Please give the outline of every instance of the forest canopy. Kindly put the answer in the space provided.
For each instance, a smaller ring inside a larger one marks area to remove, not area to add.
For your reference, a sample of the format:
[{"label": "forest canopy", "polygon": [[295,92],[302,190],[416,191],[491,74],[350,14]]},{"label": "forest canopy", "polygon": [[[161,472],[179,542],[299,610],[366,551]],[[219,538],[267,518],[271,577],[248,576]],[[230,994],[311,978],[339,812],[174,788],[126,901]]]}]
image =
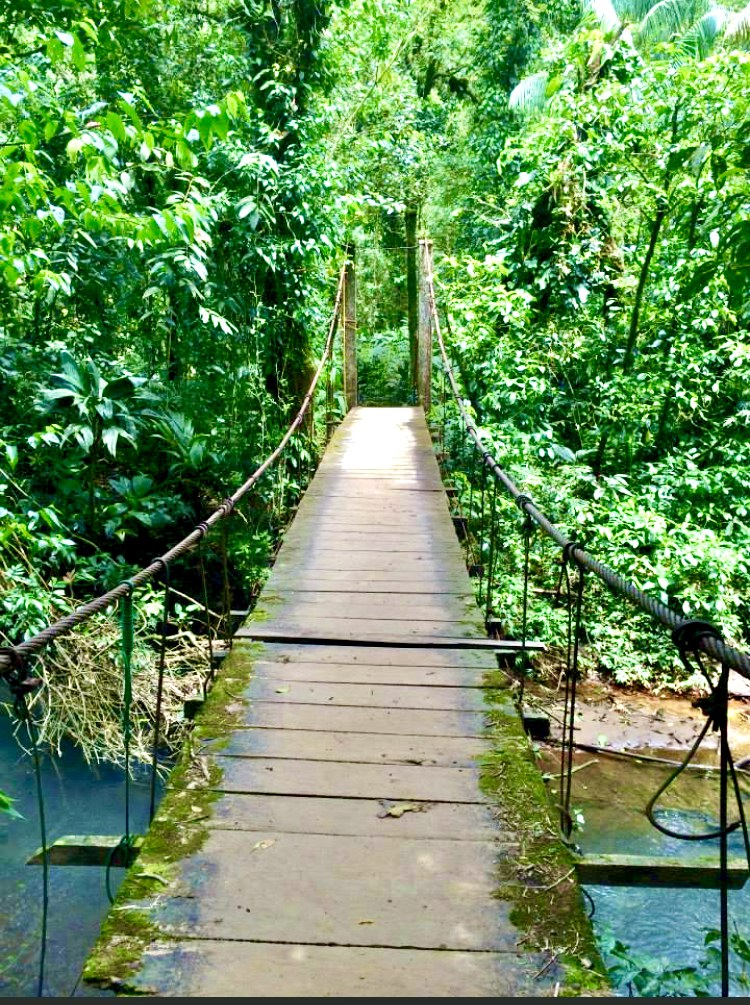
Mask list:
[{"label": "forest canopy", "polygon": [[[710,620],[740,647],[750,636],[750,278],[750,6],[698,0],[571,0],[553,5],[527,0],[203,0],[18,0],[0,10],[0,484],[0,634],[6,646],[28,637],[77,603],[109,587],[184,533],[242,480],[274,445],[306,387],[324,336],[344,244],[356,246],[362,401],[401,404],[410,401],[406,248],[415,235],[434,242],[438,290],[451,350],[484,437],[519,484],[592,553],[686,616]],[[588,666],[623,683],[675,684],[683,672],[671,648],[603,590],[593,589],[587,601]],[[286,488],[270,483],[231,534],[229,550],[236,602],[246,603],[261,581],[307,456],[288,467]],[[493,605],[517,632],[519,547],[511,544]],[[532,607],[532,631],[553,637],[563,616],[538,599]],[[220,590],[218,556],[209,553],[209,585]],[[194,570],[182,583],[189,600],[198,592]]]}]

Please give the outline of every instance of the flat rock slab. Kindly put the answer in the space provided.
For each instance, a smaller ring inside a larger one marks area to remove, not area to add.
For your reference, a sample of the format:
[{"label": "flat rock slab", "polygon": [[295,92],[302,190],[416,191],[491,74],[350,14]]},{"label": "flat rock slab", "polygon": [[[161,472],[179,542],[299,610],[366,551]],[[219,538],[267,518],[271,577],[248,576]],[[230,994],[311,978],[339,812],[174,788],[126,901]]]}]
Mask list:
[{"label": "flat rock slab", "polygon": [[236,730],[222,749],[222,754],[246,757],[252,756],[379,764],[429,765],[447,767],[475,767],[478,758],[488,750],[486,742],[478,739],[459,737],[423,737],[312,730],[288,730],[269,728]]},{"label": "flat rock slab", "polygon": [[456,736],[475,737],[481,734],[485,724],[483,715],[478,712],[438,711],[419,709],[407,709],[373,708],[324,704],[304,704],[255,701],[252,706],[250,724],[288,729],[310,729],[431,736]]},{"label": "flat rock slab", "polygon": [[478,953],[450,951],[235,942],[185,941],[157,944],[146,956],[136,982],[143,993],[159,996],[198,997],[294,997],[307,998],[330,997],[398,997],[510,997],[524,993],[535,998],[546,985],[533,980],[533,971],[546,965],[543,960],[509,952]]},{"label": "flat rock slab", "polygon": [[355,946],[380,946],[483,951],[515,949],[519,934],[509,921],[510,906],[491,897],[496,856],[492,842],[479,842],[361,837],[355,841],[348,837],[267,832],[210,831],[201,851],[180,863],[175,892],[169,897],[160,897],[152,913],[154,920],[165,933],[211,939]]},{"label": "flat rock slab", "polygon": [[475,768],[433,767],[427,768],[417,765],[355,763],[318,760],[296,760],[271,757],[229,757],[220,755],[216,758],[223,771],[221,786],[223,791],[311,796],[323,796],[475,803],[484,801],[478,786],[478,773]]},{"label": "flat rock slab", "polygon": [[476,688],[455,688],[451,689],[373,684],[323,683],[277,679],[268,679],[260,677],[253,680],[249,687],[249,697],[253,699],[291,703],[339,705],[367,707],[425,709],[456,711],[482,711],[485,707],[481,691]]},{"label": "flat rock slab", "polygon": [[402,801],[332,797],[287,796],[268,794],[223,793],[213,805],[213,815],[207,826],[212,828],[316,834],[434,839],[490,840],[508,845],[512,843],[512,835],[502,834],[489,805],[474,803],[437,803],[416,800]]}]

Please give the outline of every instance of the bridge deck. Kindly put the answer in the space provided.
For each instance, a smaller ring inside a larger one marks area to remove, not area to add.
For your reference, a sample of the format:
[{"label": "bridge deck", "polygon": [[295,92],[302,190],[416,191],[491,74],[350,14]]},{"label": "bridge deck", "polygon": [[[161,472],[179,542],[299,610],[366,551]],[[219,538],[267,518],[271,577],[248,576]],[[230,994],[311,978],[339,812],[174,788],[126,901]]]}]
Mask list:
[{"label": "bridge deck", "polygon": [[[238,666],[252,663],[250,684],[229,708],[240,718],[224,744],[205,744],[197,763],[219,793],[208,809],[207,833],[201,846],[179,862],[147,905],[151,931],[128,988],[161,996],[323,997],[327,996],[438,997],[534,996],[544,992],[533,973],[553,969],[517,944],[521,934],[509,921],[510,905],[493,896],[498,856],[513,854],[514,835],[502,830],[480,790],[477,758],[486,750],[482,677],[498,665],[492,652],[434,647],[442,639],[487,639],[451,520],[425,421],[419,409],[354,409],[337,432],[291,526],[252,618],[239,632],[222,674],[228,693]],[[167,796],[161,812],[201,784],[198,771],[186,787]],[[255,633],[287,641],[251,642]],[[151,870],[146,846],[140,869]]]}]

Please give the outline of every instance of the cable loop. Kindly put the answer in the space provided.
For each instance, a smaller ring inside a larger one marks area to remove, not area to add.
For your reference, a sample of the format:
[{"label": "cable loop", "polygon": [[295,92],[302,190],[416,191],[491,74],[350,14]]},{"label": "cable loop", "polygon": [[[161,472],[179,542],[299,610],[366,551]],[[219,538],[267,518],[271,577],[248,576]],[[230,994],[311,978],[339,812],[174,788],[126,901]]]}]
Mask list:
[{"label": "cable loop", "polygon": [[161,567],[161,571],[167,580],[170,574],[169,563],[162,557],[158,557],[153,559],[151,565],[157,565]]},{"label": "cable loop", "polygon": [[206,536],[210,528],[206,521],[203,521],[196,525],[196,531],[199,532],[202,538]]},{"label": "cable loop", "polygon": [[686,650],[697,651],[699,641],[709,636],[723,642],[723,637],[716,627],[708,622],[697,620],[690,620],[684,622],[676,627],[671,634],[672,641],[681,652]]},{"label": "cable loop", "polygon": [[564,564],[572,564],[576,561],[574,553],[576,549],[583,550],[580,542],[574,539],[569,541],[563,546],[562,553],[562,560]]},{"label": "cable loop", "polygon": [[533,504],[531,497],[523,493],[521,493],[515,497],[515,502],[519,509],[523,512],[528,516],[529,515],[526,510],[527,505]]},{"label": "cable loop", "polygon": [[11,666],[11,671],[5,674],[5,678],[14,700],[14,713],[20,721],[26,721],[29,715],[26,697],[43,685],[42,677],[28,675],[28,660],[13,647],[4,647],[0,649],[0,654],[7,656]]}]

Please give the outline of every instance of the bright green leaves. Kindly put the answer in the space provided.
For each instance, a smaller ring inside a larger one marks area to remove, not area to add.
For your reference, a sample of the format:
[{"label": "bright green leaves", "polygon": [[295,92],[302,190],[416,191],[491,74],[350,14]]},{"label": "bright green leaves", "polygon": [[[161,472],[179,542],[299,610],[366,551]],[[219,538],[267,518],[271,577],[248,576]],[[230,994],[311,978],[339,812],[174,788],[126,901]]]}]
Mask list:
[{"label": "bright green leaves", "polygon": [[41,389],[41,397],[50,411],[60,408],[70,409],[75,416],[66,427],[65,438],[73,438],[86,455],[101,444],[115,457],[120,439],[134,444],[135,422],[125,402],[133,398],[137,388],[145,382],[143,378],[126,375],[107,381],[102,375],[97,363],[91,358],[80,364],[66,352],[61,357],[62,371],[52,375],[52,386]]},{"label": "bright green leaves", "polygon": [[4,813],[11,817],[18,819],[23,819],[22,814],[17,811],[13,805],[15,801],[4,792],[0,790],[0,813]]}]

